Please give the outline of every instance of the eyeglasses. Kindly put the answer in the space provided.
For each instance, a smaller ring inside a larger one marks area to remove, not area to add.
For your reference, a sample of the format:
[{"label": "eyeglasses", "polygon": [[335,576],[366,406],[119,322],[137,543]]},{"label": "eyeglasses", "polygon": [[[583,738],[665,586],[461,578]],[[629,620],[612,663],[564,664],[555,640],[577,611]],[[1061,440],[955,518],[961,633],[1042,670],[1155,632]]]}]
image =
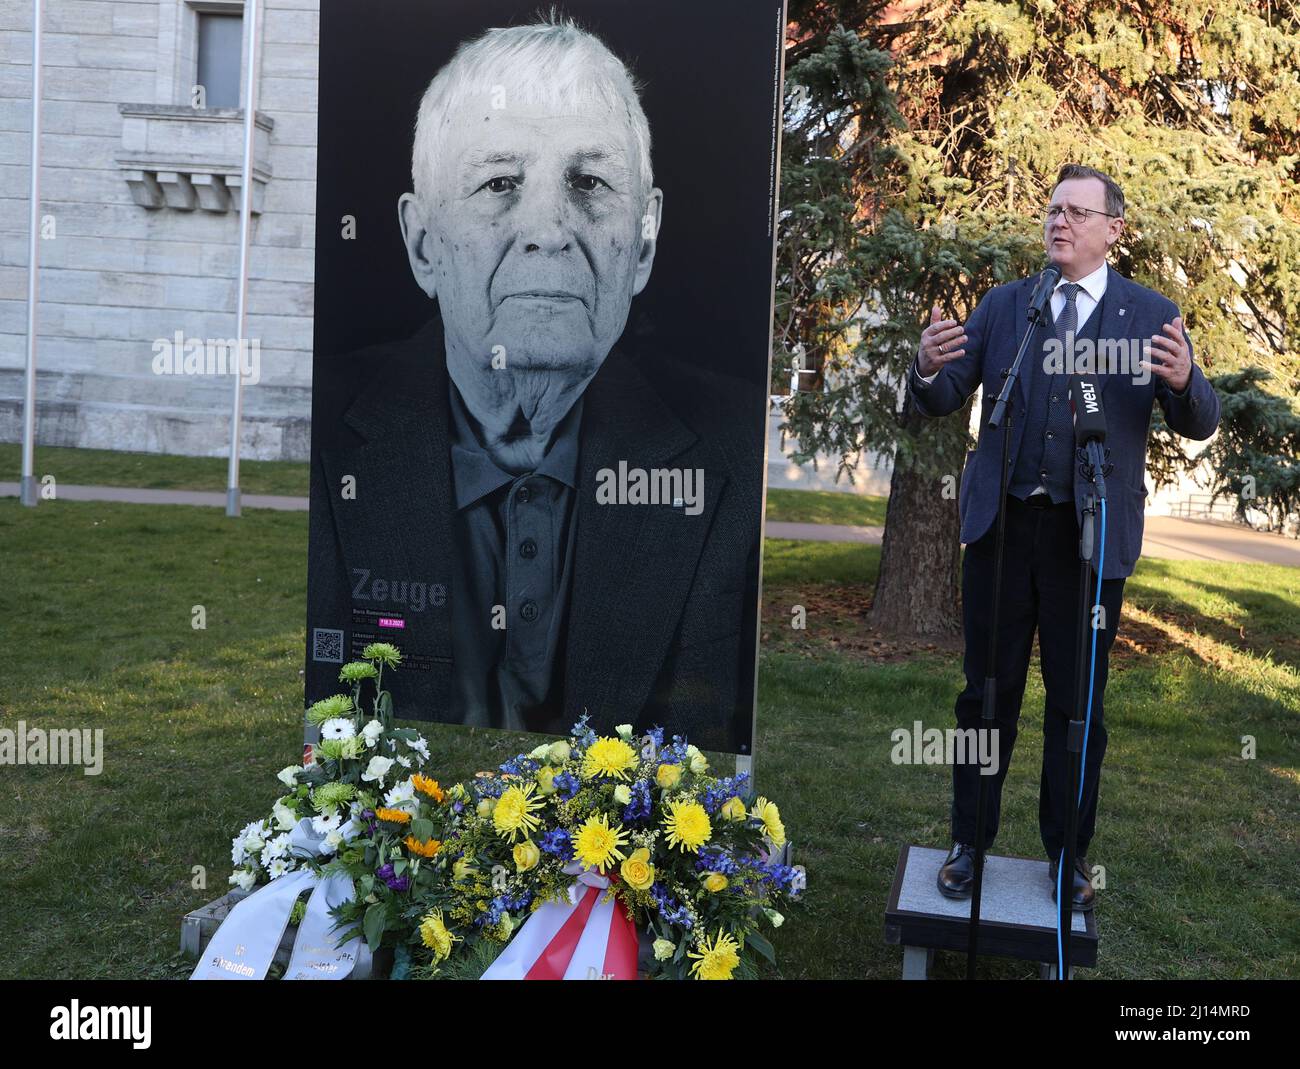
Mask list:
[{"label": "eyeglasses", "polygon": [[1086,222],[1089,215],[1094,214],[1102,215],[1111,218],[1120,218],[1122,217],[1105,212],[1072,205],[1063,206],[1059,205],[1050,205],[1044,211],[1045,222],[1050,223],[1054,221],[1061,212],[1065,212],[1070,222],[1077,224],[1082,224]]}]

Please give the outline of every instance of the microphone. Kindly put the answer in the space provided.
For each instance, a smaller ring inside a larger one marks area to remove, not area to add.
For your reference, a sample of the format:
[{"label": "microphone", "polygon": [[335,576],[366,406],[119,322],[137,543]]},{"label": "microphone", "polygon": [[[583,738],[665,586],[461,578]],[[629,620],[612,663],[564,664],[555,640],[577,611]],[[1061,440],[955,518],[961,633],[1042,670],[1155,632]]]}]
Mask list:
[{"label": "microphone", "polygon": [[1106,422],[1100,399],[1099,387],[1095,379],[1078,375],[1072,375],[1069,384],[1069,397],[1073,419],[1076,444],[1082,446],[1093,440],[1104,443],[1106,435]]},{"label": "microphone", "polygon": [[1030,300],[1027,316],[1028,320],[1035,323],[1042,321],[1046,316],[1051,296],[1062,273],[1060,267],[1053,263],[1049,262],[1041,273]]},{"label": "microphone", "polygon": [[1100,387],[1095,378],[1073,374],[1069,381],[1069,398],[1073,419],[1076,444],[1084,450],[1093,472],[1092,478],[1101,498],[1106,497],[1103,475],[1103,447],[1106,436],[1106,421],[1100,397]]}]

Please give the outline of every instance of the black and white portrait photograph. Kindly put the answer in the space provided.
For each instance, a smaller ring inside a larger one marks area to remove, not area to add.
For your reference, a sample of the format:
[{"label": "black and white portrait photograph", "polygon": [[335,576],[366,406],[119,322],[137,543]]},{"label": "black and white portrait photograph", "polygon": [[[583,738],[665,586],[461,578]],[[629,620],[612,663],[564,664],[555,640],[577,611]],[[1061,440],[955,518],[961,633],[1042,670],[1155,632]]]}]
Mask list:
[{"label": "black and white portrait photograph", "polygon": [[404,0],[371,7],[322,3],[307,672],[308,703],[333,692],[340,665],[375,640],[397,645],[403,660],[390,685],[401,717],[514,730],[562,732],[585,713],[595,726],[663,727],[716,750],[751,752],[769,362],[782,5],[741,0],[714,4],[590,2],[538,7],[477,0]]}]

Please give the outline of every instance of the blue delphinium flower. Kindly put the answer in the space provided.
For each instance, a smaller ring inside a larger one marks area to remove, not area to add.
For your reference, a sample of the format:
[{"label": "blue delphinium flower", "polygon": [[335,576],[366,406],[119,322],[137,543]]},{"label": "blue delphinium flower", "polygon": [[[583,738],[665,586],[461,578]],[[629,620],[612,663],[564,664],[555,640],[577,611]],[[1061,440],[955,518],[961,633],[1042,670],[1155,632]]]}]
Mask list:
[{"label": "blue delphinium flower", "polygon": [[705,790],[701,796],[701,802],[710,815],[714,814],[732,797],[742,797],[747,789],[750,776],[748,772],[743,772],[719,781]]},{"label": "blue delphinium flower", "polygon": [[692,925],[688,910],[669,895],[660,884],[656,883],[651,886],[651,895],[657,906],[661,916],[667,923],[680,925],[689,929]]},{"label": "blue delphinium flower", "polygon": [[586,714],[571,728],[571,735],[581,746],[586,747],[595,742],[597,737],[595,732],[588,727],[588,718]]},{"label": "blue delphinium flower", "polygon": [[695,866],[698,871],[717,872],[729,876],[736,875],[741,871],[741,867],[733,857],[724,850],[716,849],[701,848]]},{"label": "blue delphinium flower", "polygon": [[481,801],[486,798],[499,798],[509,786],[509,782],[503,779],[494,777],[475,778],[473,786],[476,799]]},{"label": "blue delphinium flower", "polygon": [[554,855],[567,862],[574,856],[569,834],[565,829],[554,829],[543,834],[539,840],[539,846],[542,851]]},{"label": "blue delphinium flower", "polygon": [[499,765],[499,770],[503,773],[515,775],[525,778],[531,778],[541,766],[541,762],[526,755],[519,755]]},{"label": "blue delphinium flower", "polygon": [[624,823],[631,824],[642,823],[649,819],[651,812],[651,802],[650,785],[648,781],[642,780],[631,785],[631,800],[624,808],[621,818]]},{"label": "blue delphinium flower", "polygon": [[575,776],[566,771],[553,778],[553,784],[556,788],[559,799],[565,801],[571,800],[578,792],[580,784]]},{"label": "blue delphinium flower", "polygon": [[525,890],[514,896],[506,894],[498,895],[490,901],[488,910],[477,918],[475,922],[476,926],[492,926],[497,924],[506,912],[519,912],[526,908],[531,902],[533,897],[532,892]]},{"label": "blue delphinium flower", "polygon": [[793,867],[779,863],[775,863],[771,865],[763,867],[763,880],[771,884],[779,891],[788,890],[795,876],[795,871]]}]

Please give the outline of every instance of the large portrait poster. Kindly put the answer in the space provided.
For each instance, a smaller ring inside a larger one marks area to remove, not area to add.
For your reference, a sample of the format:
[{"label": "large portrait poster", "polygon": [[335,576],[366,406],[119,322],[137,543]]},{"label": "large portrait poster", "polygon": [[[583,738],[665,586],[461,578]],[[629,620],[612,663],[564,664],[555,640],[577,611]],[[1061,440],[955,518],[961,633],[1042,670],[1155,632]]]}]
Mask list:
[{"label": "large portrait poster", "polygon": [[398,717],[561,734],[585,713],[601,731],[622,723],[686,734],[702,748],[751,753],[774,253],[773,241],[784,10],[780,0],[575,0],[543,9],[515,0],[323,0],[321,7],[316,289],[306,701],[337,692],[339,666],[374,640],[400,647],[402,667],[386,679]]}]

